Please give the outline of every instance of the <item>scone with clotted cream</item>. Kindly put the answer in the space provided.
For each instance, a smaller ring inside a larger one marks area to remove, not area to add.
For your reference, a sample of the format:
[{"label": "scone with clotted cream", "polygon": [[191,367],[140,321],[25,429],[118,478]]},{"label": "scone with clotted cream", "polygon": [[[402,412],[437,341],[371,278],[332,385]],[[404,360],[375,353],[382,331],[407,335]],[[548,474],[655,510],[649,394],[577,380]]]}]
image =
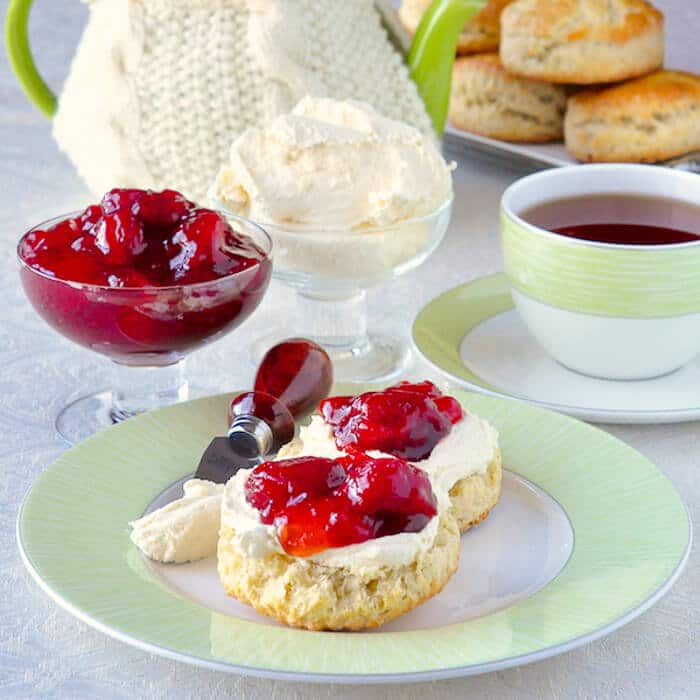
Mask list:
[{"label": "scone with clotted cream", "polygon": [[362,450],[371,455],[392,455],[404,458],[427,473],[435,488],[448,494],[455,517],[462,532],[481,522],[488,516],[500,497],[502,469],[497,429],[475,414],[464,410],[454,398],[444,395],[430,382],[415,384],[404,382],[381,392],[370,392],[354,397],[334,397],[324,401],[308,425],[301,428],[299,436],[282,448],[278,457],[285,458],[311,454],[335,459],[353,450]]},{"label": "scone with clotted cream", "polygon": [[227,594],[288,625],[314,630],[357,630],[379,626],[408,611],[441,590],[458,567],[460,546],[458,527],[443,493],[434,491],[426,474],[401,458],[374,458],[357,453],[336,458],[304,457],[267,462],[251,470],[240,470],[225,486],[218,550],[218,572]]}]

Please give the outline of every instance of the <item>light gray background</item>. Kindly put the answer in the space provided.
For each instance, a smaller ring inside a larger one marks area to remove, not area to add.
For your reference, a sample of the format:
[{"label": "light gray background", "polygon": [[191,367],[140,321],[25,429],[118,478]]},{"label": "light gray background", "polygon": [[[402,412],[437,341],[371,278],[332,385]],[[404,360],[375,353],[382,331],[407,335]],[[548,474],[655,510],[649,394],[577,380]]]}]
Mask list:
[{"label": "light gray background", "polygon": [[[48,599],[24,571],[15,542],[15,518],[23,496],[41,470],[66,448],[53,430],[54,414],[71,398],[108,383],[107,362],[63,340],[40,321],[21,294],[13,253],[17,239],[27,227],[55,214],[87,205],[90,195],[51,140],[48,122],[27,103],[13,80],[3,54],[0,81],[0,247],[0,464],[0,697],[112,698],[155,697],[312,698],[340,697],[384,700],[464,697],[495,698],[697,698],[700,694],[700,566],[695,546],[687,570],[670,594],[655,608],[610,637],[554,659],[521,668],[478,677],[410,686],[360,687],[299,685],[258,680],[203,670],[154,657],[110,639],[72,618]],[[455,176],[457,209],[445,242],[425,267],[371,295],[390,316],[372,312],[371,317],[407,335],[413,316],[425,303],[449,287],[501,268],[497,237],[497,205],[503,189],[526,170],[467,151]],[[700,423],[682,425],[606,428],[654,460],[673,480],[688,504],[697,530],[700,519]],[[293,314],[289,292],[275,285],[256,316],[239,332],[191,357],[190,376],[204,389],[213,392],[249,385],[254,370],[246,358],[246,344],[283,314]],[[32,23],[32,37],[43,73],[56,88],[64,78],[87,11],[77,0],[37,0]],[[413,371],[431,376],[419,362]]]}]

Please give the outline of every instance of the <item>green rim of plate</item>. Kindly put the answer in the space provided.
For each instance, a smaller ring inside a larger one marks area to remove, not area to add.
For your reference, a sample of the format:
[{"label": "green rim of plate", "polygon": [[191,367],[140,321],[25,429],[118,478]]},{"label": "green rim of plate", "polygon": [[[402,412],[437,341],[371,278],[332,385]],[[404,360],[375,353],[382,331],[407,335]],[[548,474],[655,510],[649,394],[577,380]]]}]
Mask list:
[{"label": "green rim of plate", "polygon": [[412,334],[415,345],[426,360],[442,371],[480,388],[501,394],[501,390],[481,378],[464,365],[460,352],[461,344],[465,336],[479,324],[514,307],[508,279],[505,273],[495,273],[464,284],[446,292],[426,305],[417,316],[413,325]]},{"label": "green rim of plate", "polygon": [[623,417],[627,423],[631,419],[637,422],[697,420],[700,408],[696,406],[664,410],[642,409],[638,410],[607,408],[574,404],[567,405],[548,402],[509,390],[505,387],[495,386],[466,366],[461,355],[461,346],[466,336],[482,323],[515,307],[511,294],[511,284],[506,273],[494,273],[465,283],[446,292],[429,302],[418,314],[412,327],[412,337],[416,348],[426,362],[455,382],[461,382],[464,387],[498,397],[523,401],[553,411],[563,412],[580,419],[596,421],[617,422]]},{"label": "green rim of plate", "polygon": [[516,402],[456,390],[461,403],[491,421],[500,431],[504,464],[551,494],[567,512],[575,532],[575,547],[567,566],[544,589],[508,608],[462,623],[421,631],[382,633],[323,633],[303,631],[229,617],[178,596],[153,577],[129,538],[127,522],[139,516],[160,492],[192,470],[212,436],[221,433],[230,395],[215,396],[169,407],[111,427],[66,452],[40,475],[26,498],[18,518],[18,540],[25,563],[45,591],[76,616],[113,637],[161,655],[222,670],[284,679],[359,682],[423,680],[482,672],[546,658],[609,633],[645,610],[667,591],[686,561],[692,535],[687,512],[670,481],[642,455],[604,432],[564,416]]}]

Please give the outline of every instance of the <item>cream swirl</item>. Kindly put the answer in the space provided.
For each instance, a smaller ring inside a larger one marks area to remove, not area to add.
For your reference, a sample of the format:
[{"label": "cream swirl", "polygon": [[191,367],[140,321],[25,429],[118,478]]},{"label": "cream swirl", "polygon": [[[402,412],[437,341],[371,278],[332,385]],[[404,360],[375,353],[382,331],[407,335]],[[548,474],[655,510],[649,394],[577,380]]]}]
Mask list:
[{"label": "cream swirl", "polygon": [[341,229],[348,232],[359,227],[385,226],[431,214],[452,197],[451,166],[445,162],[432,137],[404,123],[384,117],[366,103],[305,96],[292,111],[279,117],[269,125],[247,129],[233,142],[228,163],[221,168],[210,190],[210,197],[236,213],[269,224],[298,224],[317,229]]}]

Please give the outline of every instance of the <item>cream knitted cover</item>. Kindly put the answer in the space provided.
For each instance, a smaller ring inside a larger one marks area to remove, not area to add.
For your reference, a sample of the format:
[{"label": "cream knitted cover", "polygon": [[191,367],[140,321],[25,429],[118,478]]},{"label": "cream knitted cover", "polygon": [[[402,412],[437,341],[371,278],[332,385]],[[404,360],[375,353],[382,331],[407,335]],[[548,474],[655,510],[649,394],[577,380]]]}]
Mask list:
[{"label": "cream knitted cover", "polygon": [[90,18],[63,90],[54,124],[54,136],[96,195],[116,186],[174,188],[202,201],[234,138],[248,126],[266,122],[289,110],[306,94],[364,100],[389,117],[404,120],[424,130],[431,129],[428,117],[401,57],[390,44],[372,0],[97,0],[91,3]]}]

